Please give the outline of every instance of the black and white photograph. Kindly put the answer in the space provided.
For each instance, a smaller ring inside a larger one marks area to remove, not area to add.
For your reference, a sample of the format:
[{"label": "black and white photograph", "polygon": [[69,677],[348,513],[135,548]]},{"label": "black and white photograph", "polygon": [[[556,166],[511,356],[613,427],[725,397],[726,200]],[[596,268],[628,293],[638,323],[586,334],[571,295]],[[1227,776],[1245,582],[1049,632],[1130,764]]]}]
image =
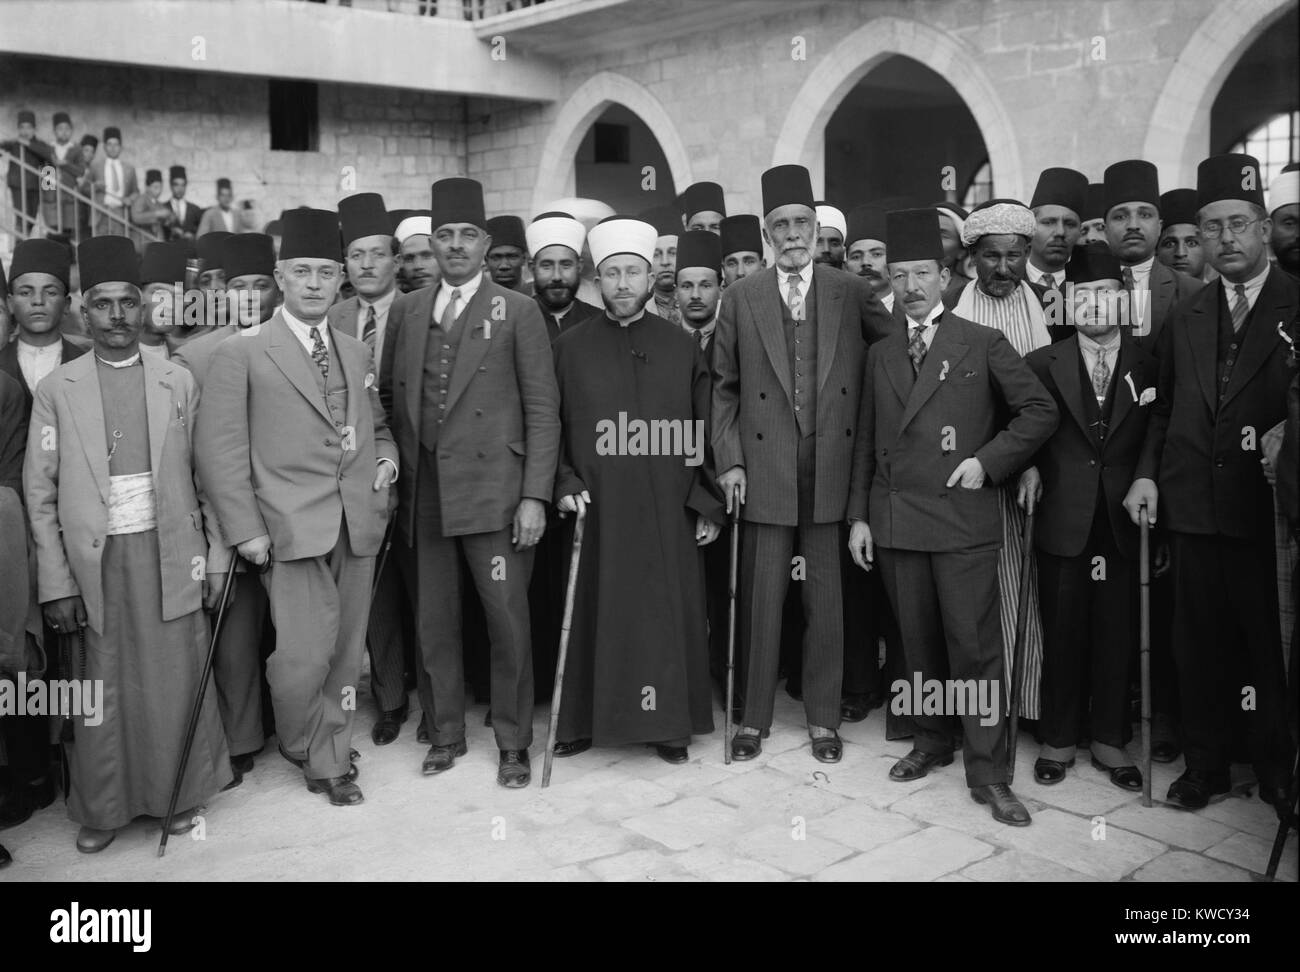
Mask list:
[{"label": "black and white photograph", "polygon": [[[1280,0],[0,0],[0,608],[0,894],[36,909],[15,940],[151,950],[150,934],[186,935],[154,909],[180,906],[167,883],[222,885],[304,884],[286,927],[307,927],[340,882],[384,908],[401,883],[957,883],[1110,886],[1104,900],[1015,889],[1042,944],[1056,951],[1083,922],[1096,944],[1291,945],[1290,909],[1297,876],[1297,547],[1300,531],[1300,2]],[[889,900],[900,948],[939,945],[914,919],[944,911],[939,936],[1005,925],[1006,890],[955,887]],[[705,906],[739,933],[755,919],[742,891]],[[587,894],[547,905],[580,914],[599,903]],[[788,904],[821,923],[834,900]]]}]

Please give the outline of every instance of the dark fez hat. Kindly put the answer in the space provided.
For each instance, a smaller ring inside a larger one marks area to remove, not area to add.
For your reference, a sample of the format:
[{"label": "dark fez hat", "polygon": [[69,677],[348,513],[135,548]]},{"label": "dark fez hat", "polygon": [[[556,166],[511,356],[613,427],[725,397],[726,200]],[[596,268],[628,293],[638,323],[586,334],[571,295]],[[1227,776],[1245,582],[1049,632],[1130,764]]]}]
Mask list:
[{"label": "dark fez hat", "polygon": [[1040,175],[1030,203],[1031,210],[1046,205],[1055,205],[1069,209],[1081,218],[1087,203],[1088,181],[1084,174],[1073,169],[1061,167],[1053,167],[1044,170]]},{"label": "dark fez hat", "polygon": [[723,187],[715,182],[697,182],[687,187],[679,198],[679,207],[682,213],[687,219],[699,212],[712,211],[726,215]]},{"label": "dark fez hat", "polygon": [[275,262],[274,244],[271,236],[261,233],[232,234],[221,242],[221,265],[224,269],[227,280],[246,275],[259,275],[272,276]]},{"label": "dark fez hat", "polygon": [[[877,240],[886,244],[888,231],[885,209],[875,204],[864,204],[856,207],[847,214],[847,230],[844,241],[846,246],[851,248],[852,244],[860,240]],[[937,226],[937,209],[935,211]]]},{"label": "dark fez hat", "polygon": [[1188,188],[1177,188],[1164,193],[1160,197],[1159,208],[1164,228],[1181,223],[1196,225],[1197,195],[1196,190]]},{"label": "dark fez hat", "polygon": [[1089,183],[1084,209],[1079,215],[1082,222],[1086,222],[1099,219],[1104,219],[1106,213],[1104,204],[1105,194],[1105,187],[1103,183]]},{"label": "dark fez hat", "polygon": [[1160,196],[1157,167],[1147,160],[1131,159],[1114,163],[1105,170],[1103,178],[1104,191],[1103,196],[1104,212],[1101,219],[1115,206],[1127,202],[1146,202],[1158,209]]},{"label": "dark fez hat", "polygon": [[46,239],[29,239],[19,241],[13,251],[10,267],[10,280],[15,281],[22,275],[30,272],[47,273],[61,280],[66,288],[69,286],[71,254],[67,246],[55,241]]},{"label": "dark fez hat", "polygon": [[108,126],[104,128],[102,137],[106,141],[110,139],[116,139],[121,141],[122,137],[120,128],[116,126]]},{"label": "dark fez hat", "polygon": [[761,179],[763,210],[764,216],[781,206],[795,204],[806,206],[810,209],[815,209],[815,201],[808,169],[800,165],[787,164],[773,167],[763,172]]},{"label": "dark fez hat", "polygon": [[169,182],[178,179],[187,179],[187,175],[185,167],[181,165],[172,165],[169,170]]},{"label": "dark fez hat", "polygon": [[720,274],[722,258],[722,245],[720,235],[704,230],[685,231],[679,236],[675,269],[678,274],[685,269],[698,267],[713,270]]},{"label": "dark fez hat", "polygon": [[658,236],[679,236],[683,230],[679,211],[674,206],[660,205],[642,211],[635,217],[655,227]]},{"label": "dark fez hat", "polygon": [[82,293],[88,293],[93,287],[106,282],[124,282],[140,286],[140,261],[133,243],[128,237],[109,235],[89,239],[78,246],[77,259],[80,270],[80,284]]},{"label": "dark fez hat", "polygon": [[344,248],[358,239],[374,236],[392,236],[394,227],[381,195],[373,192],[364,192],[349,196],[339,201],[339,217]]},{"label": "dark fez hat", "polygon": [[761,232],[761,223],[758,216],[751,214],[739,214],[732,216],[727,216],[722,219],[720,225],[720,235],[721,251],[723,256],[738,252],[755,252],[761,256],[763,252],[763,242]]},{"label": "dark fez hat", "polygon": [[891,263],[925,260],[943,261],[944,255],[938,210],[931,208],[890,211],[885,216],[885,228],[888,238],[888,258]]},{"label": "dark fez hat", "polygon": [[342,263],[342,250],[339,231],[338,216],[337,212],[308,208],[299,208],[286,211],[283,216],[282,235],[279,259],[310,258],[327,259]]},{"label": "dark fez hat", "polygon": [[503,215],[487,220],[486,230],[491,239],[491,246],[514,246],[527,253],[528,248],[525,236],[525,228],[521,218],[514,215]]},{"label": "dark fez hat", "polygon": [[1087,283],[1099,280],[1110,280],[1123,281],[1123,267],[1105,243],[1095,243],[1074,247],[1070,259],[1065,268],[1065,282],[1070,283]]},{"label": "dark fez hat", "polygon": [[482,185],[477,180],[461,177],[453,177],[440,180],[431,186],[431,227],[435,231],[442,225],[465,223],[475,225],[486,232],[486,220]]},{"label": "dark fez hat", "polygon": [[1215,202],[1225,200],[1239,200],[1255,204],[1263,208],[1265,203],[1258,160],[1252,156],[1243,154],[1224,154],[1210,157],[1199,163],[1197,173],[1197,210]]},{"label": "dark fez hat", "polygon": [[185,248],[176,243],[154,242],[146,245],[142,259],[140,279],[141,285],[160,283],[185,285],[187,257]]},{"label": "dark fez hat", "polygon": [[198,257],[202,262],[203,269],[223,268],[221,261],[221,243],[233,234],[226,231],[212,231],[196,238],[195,243]]}]

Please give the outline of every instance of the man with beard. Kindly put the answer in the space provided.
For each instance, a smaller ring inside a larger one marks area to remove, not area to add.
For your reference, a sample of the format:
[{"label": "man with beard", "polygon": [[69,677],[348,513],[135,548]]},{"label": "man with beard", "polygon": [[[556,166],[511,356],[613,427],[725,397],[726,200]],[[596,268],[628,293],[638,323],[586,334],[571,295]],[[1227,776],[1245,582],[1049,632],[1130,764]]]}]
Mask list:
[{"label": "man with beard", "polygon": [[1277,266],[1294,279],[1300,280],[1300,163],[1290,163],[1274,179],[1269,189],[1268,202],[1269,217],[1273,223],[1270,244]]},{"label": "man with beard", "polygon": [[1143,350],[1159,355],[1159,338],[1165,322],[1178,302],[1203,286],[1201,282],[1169,268],[1154,259],[1161,229],[1160,198],[1157,169],[1151,162],[1133,159],[1114,163],[1105,170],[1103,184],[1107,243],[1122,265],[1124,289],[1130,293],[1130,325]]},{"label": "man with beard", "polygon": [[488,220],[487,232],[492,241],[486,257],[486,263],[491,280],[501,286],[529,296],[534,295],[531,286],[524,281],[524,268],[528,261],[528,253],[523,222],[517,215],[503,215]]},{"label": "man with beard", "polygon": [[699,182],[691,185],[680,195],[678,203],[682,213],[683,225],[687,231],[696,230],[705,230],[718,235],[721,231],[721,225],[726,213],[723,188],[717,182]]},{"label": "man with beard", "polygon": [[[557,755],[571,755],[593,744],[607,746],[647,743],[668,763],[686,763],[691,736],[712,732],[705,602],[699,548],[716,540],[723,518],[706,443],[710,391],[709,376],[699,344],[673,324],[645,313],[657,229],[643,221],[614,216],[601,221],[590,232],[590,244],[607,313],[563,334],[555,344],[555,371],[561,399],[562,455],[554,490],[561,512],[586,511],[586,522],[578,592],[574,607],[564,698],[559,717]],[[679,428],[681,437],[641,449],[618,429],[641,423],[653,427]],[[708,237],[716,260],[718,237],[707,231],[690,231],[686,237]],[[716,291],[717,269],[710,269],[712,289]],[[643,703],[649,685],[654,704]]]},{"label": "man with beard", "polygon": [[429,211],[421,211],[402,219],[395,228],[394,235],[399,243],[401,259],[401,280],[407,293],[437,284],[440,278],[439,266],[432,245],[432,230]]},{"label": "man with beard", "polygon": [[676,208],[659,206],[642,212],[637,218],[650,223],[656,228],[657,234],[652,266],[654,300],[648,311],[677,325],[681,325],[681,315],[675,299],[676,285],[675,269],[676,265],[676,252],[680,231],[680,217]]},{"label": "man with beard", "polygon": [[1163,193],[1160,198],[1159,206],[1162,218],[1162,226],[1156,256],[1161,263],[1196,280],[1206,281],[1206,266],[1205,253],[1196,219],[1196,193],[1194,189],[1180,188]]},{"label": "man with beard", "polygon": [[721,221],[719,230],[721,242],[723,282],[724,288],[767,266],[764,256],[761,224],[759,218],[751,213],[724,217]]},{"label": "man with beard", "polygon": [[847,227],[845,215],[840,209],[823,201],[817,201],[815,205],[819,229],[815,261],[827,264],[837,269],[843,269],[845,261],[845,250]]},{"label": "man with beard", "polygon": [[867,204],[855,208],[848,214],[844,269],[863,278],[888,312],[892,313],[895,299],[888,279],[885,211],[878,206]]},{"label": "man with beard", "polygon": [[1095,243],[1107,243],[1104,204],[1105,188],[1103,183],[1090,184],[1086,195],[1084,211],[1079,214],[1081,219],[1079,245],[1089,245]]}]

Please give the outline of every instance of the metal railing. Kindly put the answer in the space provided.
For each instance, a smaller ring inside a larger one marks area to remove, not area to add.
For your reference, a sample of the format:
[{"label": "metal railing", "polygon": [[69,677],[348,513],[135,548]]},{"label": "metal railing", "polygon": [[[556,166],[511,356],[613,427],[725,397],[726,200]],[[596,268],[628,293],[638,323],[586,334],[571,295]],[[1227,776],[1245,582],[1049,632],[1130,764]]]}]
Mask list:
[{"label": "metal railing", "polygon": [[[149,242],[160,242],[162,238],[146,228],[131,223],[128,205],[116,211],[63,182],[63,171],[53,162],[40,166],[33,165],[0,148],[0,171],[5,174],[7,191],[0,199],[0,233],[22,239],[43,236],[59,236],[76,245],[93,235],[125,235],[140,247]],[[12,185],[10,175],[16,171],[18,185]],[[12,245],[3,248],[12,253]]]},{"label": "metal railing", "polygon": [[547,0],[308,0],[308,2],[324,2],[355,9],[390,12],[430,17],[439,17],[467,21],[476,21],[537,6]]}]

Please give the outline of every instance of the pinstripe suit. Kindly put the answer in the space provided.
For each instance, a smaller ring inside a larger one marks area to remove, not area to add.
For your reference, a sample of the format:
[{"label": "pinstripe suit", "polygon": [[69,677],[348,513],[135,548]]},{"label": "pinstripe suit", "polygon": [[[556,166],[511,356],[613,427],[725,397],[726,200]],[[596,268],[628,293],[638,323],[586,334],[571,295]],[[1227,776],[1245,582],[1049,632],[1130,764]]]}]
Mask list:
[{"label": "pinstripe suit", "polygon": [[[830,728],[839,726],[843,655],[840,527],[845,513],[866,344],[898,329],[864,281],[841,271],[817,264],[809,290],[807,330],[815,330],[815,374],[799,377],[786,308],[775,267],[746,277],[724,291],[713,343],[713,446],[719,472],[742,466],[747,475],[746,530],[741,573],[741,642],[748,652],[744,725],[760,729],[770,727],[778,662],[782,609],[796,551],[803,559],[802,596],[808,625],[804,637],[803,693],[808,724]],[[815,398],[814,422],[796,412],[796,388]]]}]

